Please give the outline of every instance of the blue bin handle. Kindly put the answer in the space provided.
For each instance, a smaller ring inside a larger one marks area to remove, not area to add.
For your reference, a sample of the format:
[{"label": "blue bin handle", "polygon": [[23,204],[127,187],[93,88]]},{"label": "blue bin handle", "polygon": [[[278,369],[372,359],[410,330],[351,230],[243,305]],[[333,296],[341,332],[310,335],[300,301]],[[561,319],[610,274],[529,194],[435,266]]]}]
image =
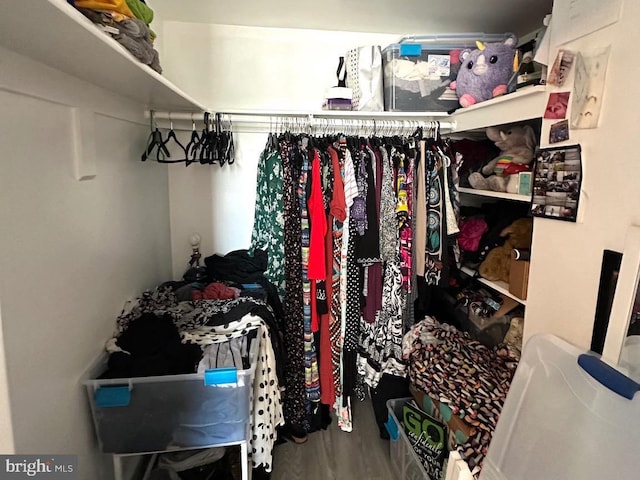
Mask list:
[{"label": "blue bin handle", "polygon": [[640,390],[640,384],[615,369],[604,362],[600,359],[590,354],[581,354],[578,358],[578,365],[592,377],[604,386],[617,394],[626,398],[632,400],[636,392]]},{"label": "blue bin handle", "polygon": [[96,407],[101,408],[124,407],[129,406],[131,399],[131,390],[130,386],[116,385],[118,386],[102,386],[97,388],[94,392],[94,402]]},{"label": "blue bin handle", "polygon": [[234,367],[229,367],[227,368],[218,368],[205,370],[204,375],[204,382],[205,386],[213,386],[225,384],[237,384],[237,369]]},{"label": "blue bin handle", "polygon": [[384,424],[386,428],[389,433],[390,437],[393,441],[397,441],[399,437],[398,425],[397,425],[395,421],[391,416],[389,413],[387,422]]}]

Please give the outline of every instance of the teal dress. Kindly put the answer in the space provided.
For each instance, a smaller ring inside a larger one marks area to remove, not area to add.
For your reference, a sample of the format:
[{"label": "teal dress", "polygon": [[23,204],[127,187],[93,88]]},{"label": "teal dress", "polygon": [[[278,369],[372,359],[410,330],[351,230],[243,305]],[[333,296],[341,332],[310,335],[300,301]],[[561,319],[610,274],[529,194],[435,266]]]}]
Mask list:
[{"label": "teal dress", "polygon": [[251,241],[251,251],[262,249],[268,253],[268,265],[264,276],[277,287],[281,301],[284,301],[285,284],[284,220],[283,207],[283,174],[281,158],[279,152],[266,150],[261,154],[258,166],[256,194],[255,215]]}]

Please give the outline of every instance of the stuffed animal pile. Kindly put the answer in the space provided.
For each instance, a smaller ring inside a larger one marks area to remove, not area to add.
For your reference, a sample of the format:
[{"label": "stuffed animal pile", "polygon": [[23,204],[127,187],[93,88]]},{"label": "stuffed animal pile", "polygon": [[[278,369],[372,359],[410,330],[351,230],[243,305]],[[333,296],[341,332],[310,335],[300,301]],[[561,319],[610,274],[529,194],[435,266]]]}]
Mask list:
[{"label": "stuffed animal pile", "polygon": [[530,248],[532,240],[533,222],[532,218],[519,218],[501,232],[500,237],[506,237],[504,244],[491,250],[485,259],[480,265],[478,271],[481,276],[487,280],[509,282],[510,267],[511,259],[511,253],[514,248],[521,249]]},{"label": "stuffed animal pile", "polygon": [[523,126],[512,126],[507,128],[489,127],[486,131],[487,137],[492,140],[499,149],[501,153],[484,166],[480,172],[470,173],[468,180],[472,188],[477,189],[514,193],[518,192],[518,173],[522,171],[531,171],[529,165],[533,160],[536,147],[536,138],[533,128],[527,124]]}]

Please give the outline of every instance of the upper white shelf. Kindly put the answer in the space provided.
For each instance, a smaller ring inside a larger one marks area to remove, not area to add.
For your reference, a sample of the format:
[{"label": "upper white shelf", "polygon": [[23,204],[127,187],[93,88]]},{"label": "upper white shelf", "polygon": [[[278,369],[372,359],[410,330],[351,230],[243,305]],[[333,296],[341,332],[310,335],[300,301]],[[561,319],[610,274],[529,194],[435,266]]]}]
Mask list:
[{"label": "upper white shelf", "polygon": [[176,87],[165,78],[137,60],[114,40],[102,32],[80,13],[63,0],[0,1],[0,44],[6,48],[135,101],[146,108],[174,111],[203,111],[205,107]]},{"label": "upper white shelf", "polygon": [[459,192],[472,195],[488,197],[504,199],[528,203],[531,201],[531,197],[528,195],[523,195],[515,194],[504,192],[500,192],[485,190],[479,190],[471,188],[463,187],[459,187]]},{"label": "upper white shelf", "polygon": [[249,110],[217,109],[213,108],[212,111],[240,116],[244,115],[249,116],[263,116],[265,117],[283,115],[281,116],[310,116],[318,118],[370,119],[372,120],[376,119],[429,121],[431,120],[436,121],[447,120],[451,116],[446,112],[401,112],[379,111],[362,111],[340,110],[319,110],[307,111],[285,110]]},{"label": "upper white shelf", "polygon": [[505,95],[468,107],[456,110],[451,117],[456,123],[455,131],[462,132],[492,126],[522,121],[543,116],[547,102],[545,85],[539,86],[527,86],[511,94]]}]

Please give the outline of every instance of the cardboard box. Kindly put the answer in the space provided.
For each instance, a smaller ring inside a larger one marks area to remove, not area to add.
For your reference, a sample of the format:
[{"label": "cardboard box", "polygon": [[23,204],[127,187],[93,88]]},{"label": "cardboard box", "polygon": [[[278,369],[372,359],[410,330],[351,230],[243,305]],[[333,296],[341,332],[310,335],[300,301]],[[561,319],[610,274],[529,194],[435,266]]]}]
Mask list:
[{"label": "cardboard box", "polygon": [[466,331],[467,329],[472,337],[488,347],[492,348],[502,341],[509,327],[510,318],[506,315],[519,305],[517,301],[503,294],[498,294],[501,299],[501,306],[491,317],[487,318],[482,317],[474,313],[473,309],[468,309],[468,317],[461,323]]},{"label": "cardboard box", "polygon": [[522,300],[526,300],[527,296],[528,280],[530,262],[527,260],[516,260],[516,252],[513,250],[511,256],[509,283],[509,292]]}]

